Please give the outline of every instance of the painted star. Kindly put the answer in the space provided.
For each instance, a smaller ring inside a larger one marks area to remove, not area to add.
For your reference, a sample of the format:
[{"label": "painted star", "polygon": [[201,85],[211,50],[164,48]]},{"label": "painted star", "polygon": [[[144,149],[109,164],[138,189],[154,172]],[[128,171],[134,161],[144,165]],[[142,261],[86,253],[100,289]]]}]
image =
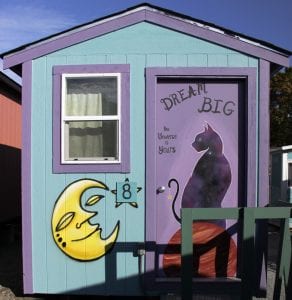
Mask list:
[{"label": "painted star", "polygon": [[[131,194],[134,194],[134,198],[142,189],[142,187],[137,187],[137,184],[134,182],[130,182],[128,178],[126,178],[124,182],[117,182],[117,187],[115,190],[111,190],[112,193],[116,195],[116,204],[115,206],[116,208],[123,204],[127,203],[131,205],[133,207],[138,208],[138,203],[135,201],[127,201],[127,199],[129,199],[133,198],[133,195]],[[133,185],[135,186],[135,190],[133,192],[131,189]],[[119,189],[123,188],[122,189],[122,190]]]}]

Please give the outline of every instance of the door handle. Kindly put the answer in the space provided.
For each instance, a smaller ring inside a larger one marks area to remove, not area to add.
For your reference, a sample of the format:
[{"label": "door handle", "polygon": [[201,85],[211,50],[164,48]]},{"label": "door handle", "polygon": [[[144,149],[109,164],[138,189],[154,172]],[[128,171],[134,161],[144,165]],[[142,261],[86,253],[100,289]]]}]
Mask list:
[{"label": "door handle", "polygon": [[158,193],[156,194],[163,193],[164,192],[166,188],[164,187],[166,186],[161,186],[159,187],[158,187],[156,192]]}]

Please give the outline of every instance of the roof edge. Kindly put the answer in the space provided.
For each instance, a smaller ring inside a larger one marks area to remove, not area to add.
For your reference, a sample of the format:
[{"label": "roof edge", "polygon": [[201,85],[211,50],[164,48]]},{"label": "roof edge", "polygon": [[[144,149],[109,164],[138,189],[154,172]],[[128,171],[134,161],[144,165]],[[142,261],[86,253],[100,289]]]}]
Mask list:
[{"label": "roof edge", "polygon": [[0,58],[0,71],[1,79],[5,81],[8,85],[16,89],[18,89],[17,87],[21,88],[22,83],[21,76],[19,76],[19,74],[10,69],[3,70],[3,62]]},{"label": "roof edge", "polygon": [[275,147],[271,148],[270,151],[271,153],[286,152],[290,152],[290,149],[292,152],[292,145],[284,145],[286,146]]},{"label": "roof edge", "polygon": [[15,81],[13,80],[4,73],[0,71],[0,81],[6,82],[4,83],[11,88],[19,93],[21,93],[21,85]]},{"label": "roof edge", "polygon": [[[142,3],[122,11],[100,18],[41,39],[36,41],[19,47],[4,53],[0,54],[0,57],[4,57],[4,68],[19,65],[25,61],[33,59],[86,40],[144,21],[156,24],[182,32],[187,28],[186,33],[207,40],[220,44],[220,40],[223,45],[247,54],[253,55],[253,49],[260,49],[255,56],[262,58],[282,66],[289,66],[289,57],[292,53],[291,51],[284,49],[263,41],[243,35],[208,22],[197,19],[166,9],[146,3]],[[249,48],[247,52],[243,50],[242,47]],[[266,55],[269,51],[272,55]]]}]

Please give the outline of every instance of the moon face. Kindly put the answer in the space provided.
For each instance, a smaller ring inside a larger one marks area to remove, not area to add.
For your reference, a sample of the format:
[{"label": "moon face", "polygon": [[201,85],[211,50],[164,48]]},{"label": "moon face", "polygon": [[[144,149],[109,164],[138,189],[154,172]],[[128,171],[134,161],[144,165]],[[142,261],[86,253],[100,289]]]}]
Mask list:
[{"label": "moon face", "polygon": [[[99,224],[92,224],[89,222],[91,218],[95,216],[98,212],[91,212],[84,209],[81,204],[81,198],[84,192],[90,188],[97,188],[103,190],[108,190],[108,187],[103,183],[99,181],[91,179],[83,179],[72,183],[61,193],[56,202],[53,211],[51,224],[53,237],[56,244],[65,254],[74,259],[82,261],[90,261],[98,259],[106,254],[113,246],[117,239],[119,231],[119,220],[109,236],[106,238],[101,238],[102,229]],[[86,206],[92,206],[105,197],[97,194],[88,198],[85,205]]]}]

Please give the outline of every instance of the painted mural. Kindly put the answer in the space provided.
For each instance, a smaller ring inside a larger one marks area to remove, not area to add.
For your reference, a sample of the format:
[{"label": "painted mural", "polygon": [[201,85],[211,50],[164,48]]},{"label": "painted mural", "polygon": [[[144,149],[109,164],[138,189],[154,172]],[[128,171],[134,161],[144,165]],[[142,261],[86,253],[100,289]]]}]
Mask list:
[{"label": "painted mural", "polygon": [[[200,208],[214,207],[219,208],[231,182],[231,172],[229,163],[223,153],[223,147],[222,140],[219,134],[214,131],[211,126],[207,124],[204,131],[196,136],[192,146],[197,152],[206,151],[198,161],[195,166],[193,172],[188,181],[183,191],[181,205],[182,208],[194,208],[202,207]],[[178,192],[177,190],[172,207],[175,218],[180,221],[174,205],[177,199]],[[176,182],[176,187],[179,191],[179,184],[177,180],[171,179],[168,184],[170,187],[172,182]],[[214,220],[217,224],[225,228],[225,221],[223,220],[218,221]]]},{"label": "painted mural", "polygon": [[[193,232],[194,255],[193,264],[193,277],[206,277],[210,278],[221,277],[232,277],[236,275],[237,261],[237,247],[235,242],[228,232],[223,228],[213,223],[205,222],[194,222],[192,230]],[[181,235],[181,231],[179,228],[169,240],[163,256],[163,269],[167,277],[181,277],[181,271],[180,252]]]},{"label": "painted mural", "polygon": [[[205,151],[196,164],[192,173],[183,191],[181,203],[181,208],[205,208],[210,207],[219,208],[230,185],[231,181],[231,172],[230,165],[223,153],[223,144],[220,135],[207,123],[204,131],[196,135],[195,139],[191,146],[198,152]],[[195,259],[193,273],[193,277],[231,277],[236,275],[237,254],[236,245],[229,233],[225,230],[226,226],[225,220],[214,220],[206,222],[193,222],[193,242],[195,245],[194,257]],[[180,252],[181,234],[180,228],[170,239],[164,253],[163,260],[163,268],[168,277],[180,277],[180,255],[176,254]],[[167,183],[170,188],[174,183],[176,189],[172,207],[174,218],[181,224],[181,220],[175,209],[175,205],[179,192],[179,183],[176,179],[172,179]]]},{"label": "painted mural", "polygon": [[[118,238],[120,227],[120,220],[116,220],[116,224],[113,228],[112,231],[107,237],[103,237],[103,229],[99,223],[96,223],[94,217],[98,215],[98,211],[91,211],[86,208],[95,206],[100,201],[105,199],[105,192],[110,190],[103,182],[92,179],[82,179],[72,183],[65,188],[56,201],[52,214],[51,227],[53,238],[59,249],[68,256],[73,259],[81,261],[89,261],[96,260],[104,256],[112,249]],[[116,203],[116,207],[128,202],[133,207],[138,207],[136,195],[143,188],[137,187],[137,183],[127,180],[126,178],[125,182],[116,182],[117,189],[110,191],[117,196]],[[85,201],[81,200],[85,197]]]},{"label": "painted mural", "polygon": [[[239,108],[243,93],[242,85],[239,81],[231,80],[218,80],[187,78],[162,78],[158,81],[156,94],[157,132],[156,143],[157,147],[156,160],[157,184],[157,238],[158,244],[164,245],[158,254],[158,267],[157,271],[159,277],[180,277],[180,244],[181,238],[180,221],[180,208],[237,207],[240,201],[238,197],[239,185],[238,178],[239,158]],[[193,227],[194,257],[194,276],[205,277],[231,277],[236,275],[237,269],[237,238],[235,221],[230,220],[214,220],[194,222]]]}]

